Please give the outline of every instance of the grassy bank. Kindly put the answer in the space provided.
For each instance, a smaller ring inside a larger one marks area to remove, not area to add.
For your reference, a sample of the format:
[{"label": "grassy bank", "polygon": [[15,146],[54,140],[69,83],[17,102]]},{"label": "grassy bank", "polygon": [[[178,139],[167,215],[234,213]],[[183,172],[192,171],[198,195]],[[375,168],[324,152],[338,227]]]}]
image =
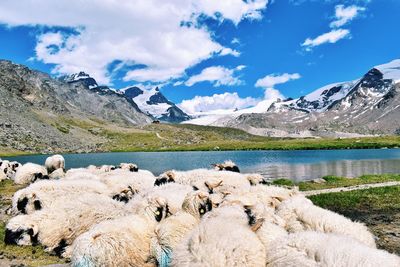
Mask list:
[{"label": "grassy bank", "polygon": [[[230,128],[208,126],[164,124],[153,124],[135,128],[125,128],[90,120],[82,121],[67,119],[62,119],[52,123],[61,129],[69,129],[69,132],[61,131],[67,135],[78,131],[86,138],[91,138],[94,140],[100,140],[93,152],[121,152],[150,151],[202,151],[225,150],[310,150],[333,149],[360,149],[383,148],[391,148],[400,147],[400,136],[388,136],[338,139],[330,138],[305,138],[301,139],[289,138],[275,138],[258,136],[252,135],[241,130]],[[0,156],[11,156],[23,153],[24,152],[2,148],[0,151]]]},{"label": "grassy bank", "polygon": [[353,214],[383,212],[387,213],[396,212],[400,212],[400,186],[392,186],[390,187],[385,187],[375,188],[345,192],[323,194],[319,195],[309,196],[313,203],[319,206],[342,214],[351,216]]}]

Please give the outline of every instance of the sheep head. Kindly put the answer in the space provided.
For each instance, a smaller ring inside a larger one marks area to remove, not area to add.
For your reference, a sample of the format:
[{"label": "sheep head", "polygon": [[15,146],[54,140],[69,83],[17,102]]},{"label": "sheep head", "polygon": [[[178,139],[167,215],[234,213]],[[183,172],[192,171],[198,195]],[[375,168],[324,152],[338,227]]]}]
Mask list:
[{"label": "sheep head", "polygon": [[208,193],[203,191],[195,191],[187,194],[184,200],[182,205],[182,209],[186,212],[194,216],[195,217],[200,218],[207,212],[211,211],[213,208],[213,204]]},{"label": "sheep head", "polygon": [[146,216],[152,220],[156,220],[154,221],[159,222],[163,219],[173,214],[169,211],[169,206],[167,200],[161,197],[154,197],[150,198],[147,198],[147,202],[145,207],[144,208],[144,212]]},{"label": "sheep head", "polygon": [[158,177],[157,178],[154,184],[155,186],[159,186],[163,184],[170,183],[176,182],[175,181],[175,175],[174,171],[168,171],[162,174]]},{"label": "sheep head", "polygon": [[31,221],[29,215],[20,215],[11,219],[8,223],[6,227],[5,237],[4,242],[8,245],[21,245],[23,246],[34,245],[34,246],[38,244],[38,227],[35,223]]},{"label": "sheep head", "polygon": [[212,164],[215,170],[222,171],[228,171],[240,173],[240,170],[238,166],[233,162],[229,160],[222,163]]}]

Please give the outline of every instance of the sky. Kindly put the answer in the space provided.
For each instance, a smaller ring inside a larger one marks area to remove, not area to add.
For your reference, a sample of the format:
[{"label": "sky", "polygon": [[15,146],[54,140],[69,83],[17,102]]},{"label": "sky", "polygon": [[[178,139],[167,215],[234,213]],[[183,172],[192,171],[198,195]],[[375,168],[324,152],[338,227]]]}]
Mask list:
[{"label": "sky", "polygon": [[396,0],[168,0],[17,0],[0,0],[0,59],[7,59],[50,74],[55,77],[82,71],[87,72],[101,84],[118,89],[135,85],[146,89],[158,86],[163,94],[190,114],[221,109],[239,109],[257,105],[260,101],[278,98],[299,97],[330,83],[357,79],[374,66],[385,63],[400,57],[400,34],[398,18],[400,11],[400,1]]}]

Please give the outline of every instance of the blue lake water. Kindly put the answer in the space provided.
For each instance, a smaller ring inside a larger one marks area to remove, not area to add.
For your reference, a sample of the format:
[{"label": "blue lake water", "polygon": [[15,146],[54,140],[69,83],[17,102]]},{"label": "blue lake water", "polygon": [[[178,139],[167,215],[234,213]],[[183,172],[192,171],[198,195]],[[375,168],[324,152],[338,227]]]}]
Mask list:
[{"label": "blue lake water", "polygon": [[[288,178],[297,181],[318,178],[327,175],[334,175],[350,177],[354,177],[366,174],[400,173],[400,149],[371,149],[369,150],[311,150],[289,151],[217,151],[195,152],[132,152],[110,153],[76,154],[65,154],[67,168],[85,167],[91,164],[95,165],[110,164],[115,165],[121,162],[132,162],[137,164],[139,168],[149,170],[157,175],[167,170],[173,169],[180,170],[186,170],[198,168],[209,168],[211,163],[218,163],[228,159],[233,160],[240,168],[242,172],[257,172],[268,178]],[[43,164],[47,155],[33,155],[8,158],[22,163],[31,162]]]}]

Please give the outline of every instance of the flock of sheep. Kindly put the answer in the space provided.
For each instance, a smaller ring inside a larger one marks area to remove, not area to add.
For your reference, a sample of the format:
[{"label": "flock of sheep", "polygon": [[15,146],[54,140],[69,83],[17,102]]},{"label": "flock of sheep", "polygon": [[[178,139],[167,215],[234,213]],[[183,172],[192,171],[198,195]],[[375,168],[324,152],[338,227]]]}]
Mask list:
[{"label": "flock of sheep", "polygon": [[0,179],[12,179],[14,183],[28,185],[13,195],[11,214],[16,215],[6,224],[5,243],[24,246],[41,244],[50,252],[69,259],[73,267],[112,266],[326,266],[400,266],[400,257],[376,248],[374,237],[363,224],[352,221],[338,214],[318,207],[296,190],[267,185],[262,176],[255,174],[241,174],[237,166],[230,161],[220,164],[215,164],[213,169],[197,169],[189,171],[168,171],[156,177],[149,171],[141,170],[133,163],[122,163],[118,166],[105,165],[65,170],[65,162],[63,156],[55,155],[47,158],[44,166],[31,163],[22,165],[16,162],[0,161]]}]

